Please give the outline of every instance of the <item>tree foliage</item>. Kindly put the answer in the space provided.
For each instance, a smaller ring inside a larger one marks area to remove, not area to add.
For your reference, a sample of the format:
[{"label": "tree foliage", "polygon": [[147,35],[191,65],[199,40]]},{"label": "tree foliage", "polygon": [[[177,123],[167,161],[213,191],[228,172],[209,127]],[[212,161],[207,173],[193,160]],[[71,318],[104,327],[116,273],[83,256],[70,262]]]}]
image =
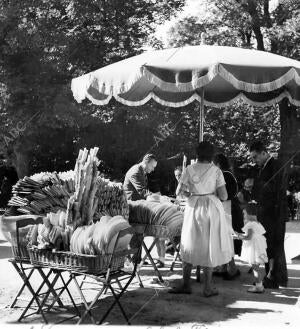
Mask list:
[{"label": "tree foliage", "polygon": [[[156,25],[160,24],[183,6],[184,1],[180,0],[163,1],[137,0],[130,1],[120,0],[3,0],[0,4],[0,81],[1,99],[0,103],[1,127],[1,149],[11,154],[21,176],[36,170],[57,167],[58,170],[71,161],[70,156],[76,154],[78,147],[85,143],[83,139],[85,129],[95,123],[108,122],[116,117],[121,110],[115,111],[111,105],[100,109],[90,104],[76,105],[70,93],[70,82],[72,78],[110,63],[136,54],[142,51],[142,47],[148,37],[154,30]],[[110,141],[106,141],[108,147]],[[97,132],[96,127],[93,133]]]},{"label": "tree foliage", "polygon": [[[172,166],[181,163],[183,152],[194,158],[194,145],[198,138],[198,104],[192,104],[180,109],[166,108],[152,101],[135,109],[113,102],[106,106],[98,107],[88,102],[79,105],[74,101],[70,91],[70,82],[72,78],[141,52],[147,43],[158,49],[165,45],[153,34],[157,26],[181,10],[185,0],[130,0],[1,0],[0,5],[0,151],[11,156],[21,176],[43,170],[63,170],[72,168],[79,147],[100,146],[101,170],[120,180],[128,168],[147,151],[155,152],[160,160],[155,179],[160,176],[163,186],[172,176]],[[206,44],[233,45],[250,48],[262,46],[258,37],[261,32],[264,49],[299,59],[299,10],[298,1],[287,0],[272,12],[267,7],[268,1],[254,0],[207,1],[206,15],[187,17],[172,28],[168,46],[180,46],[200,43],[201,32],[206,32]],[[279,110],[275,107],[262,110],[238,103],[233,107],[222,109],[207,108],[205,127],[207,138],[213,141],[220,150],[243,163],[246,159],[245,144],[253,138],[259,137],[272,144],[275,149],[279,142]],[[288,124],[282,122],[282,114],[280,120],[281,126]]]}]

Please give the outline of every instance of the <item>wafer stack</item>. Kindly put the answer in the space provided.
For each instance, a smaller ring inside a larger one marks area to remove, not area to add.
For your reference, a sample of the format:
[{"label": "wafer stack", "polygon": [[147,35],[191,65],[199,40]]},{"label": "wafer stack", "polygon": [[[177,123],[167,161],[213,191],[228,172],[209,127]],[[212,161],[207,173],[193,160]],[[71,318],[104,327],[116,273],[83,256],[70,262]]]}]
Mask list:
[{"label": "wafer stack", "polygon": [[101,177],[99,177],[98,182],[99,186],[96,195],[99,201],[98,200],[97,214],[97,218],[101,218],[101,216],[105,216],[107,215],[112,217],[120,215],[128,221],[129,213],[129,207],[127,201],[126,195],[124,191],[121,183],[115,183]]},{"label": "wafer stack", "polygon": [[92,224],[93,220],[93,217],[97,207],[98,201],[95,197],[98,187],[98,183],[97,179],[99,175],[97,168],[99,161],[97,157],[98,147],[88,150],[85,148],[79,152],[75,167],[75,190],[74,194],[70,196],[67,206],[67,225],[70,225],[74,229],[79,226]]},{"label": "wafer stack", "polygon": [[67,207],[68,200],[74,191],[75,187],[74,176],[74,172],[68,171],[69,172],[53,173],[44,172],[28,177],[26,176],[15,184],[12,189],[13,197],[9,200],[8,206],[16,208],[20,213],[29,214],[45,214],[49,212],[55,212],[60,209],[66,209]]}]

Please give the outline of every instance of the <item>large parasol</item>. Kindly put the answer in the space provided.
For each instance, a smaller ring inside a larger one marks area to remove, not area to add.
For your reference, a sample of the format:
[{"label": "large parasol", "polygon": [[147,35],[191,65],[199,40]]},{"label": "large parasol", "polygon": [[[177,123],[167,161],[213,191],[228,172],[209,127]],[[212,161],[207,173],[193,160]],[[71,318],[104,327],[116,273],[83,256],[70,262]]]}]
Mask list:
[{"label": "large parasol", "polygon": [[241,97],[246,102],[256,106],[262,106],[274,104],[286,97],[293,105],[300,106],[300,62],[278,55],[261,51],[231,47],[200,45],[145,52],[139,55],[120,61],[79,77],[72,80],[72,89],[74,97],[80,103],[86,98],[98,105],[106,105],[113,97],[121,103],[130,106],[140,106],[152,99],[161,104],[172,107],[182,107],[196,100],[200,102],[200,128],[199,139],[203,140],[203,108],[204,104],[220,107],[231,104]]}]

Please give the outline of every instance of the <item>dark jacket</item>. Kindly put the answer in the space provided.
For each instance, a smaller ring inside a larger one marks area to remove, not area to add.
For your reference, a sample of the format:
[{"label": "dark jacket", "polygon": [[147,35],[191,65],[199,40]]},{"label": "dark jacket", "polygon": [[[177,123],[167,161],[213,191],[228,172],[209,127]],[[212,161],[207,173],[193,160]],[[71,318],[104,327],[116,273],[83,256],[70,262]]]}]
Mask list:
[{"label": "dark jacket", "polygon": [[254,181],[253,192],[253,198],[257,201],[260,208],[263,209],[263,213],[269,217],[273,222],[274,218],[271,217],[278,217],[279,213],[278,209],[281,201],[284,196],[282,185],[282,171],[280,168],[278,161],[273,158],[270,158],[266,165],[259,171],[258,176]]},{"label": "dark jacket", "polygon": [[126,174],[123,185],[125,191],[127,196],[127,199],[133,201],[142,199],[146,199],[146,198],[150,193],[148,189],[148,180],[145,172],[143,168],[141,163],[140,163],[131,167]]},{"label": "dark jacket", "polygon": [[269,259],[274,259],[274,270],[272,275],[274,280],[281,285],[286,285],[288,278],[284,248],[285,228],[285,219],[282,214],[285,212],[282,210],[286,205],[286,193],[282,170],[278,161],[273,158],[271,158],[265,166],[260,171],[258,176],[254,181],[253,194],[258,204],[258,219],[264,227],[266,231],[267,247],[267,252]]}]

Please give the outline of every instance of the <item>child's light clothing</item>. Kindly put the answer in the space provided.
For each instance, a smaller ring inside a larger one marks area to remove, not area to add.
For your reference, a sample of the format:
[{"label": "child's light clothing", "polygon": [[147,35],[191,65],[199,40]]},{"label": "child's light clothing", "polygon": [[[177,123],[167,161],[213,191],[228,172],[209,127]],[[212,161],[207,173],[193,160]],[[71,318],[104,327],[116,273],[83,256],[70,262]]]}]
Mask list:
[{"label": "child's light clothing", "polygon": [[267,252],[266,251],[267,247],[266,238],[262,235],[265,233],[265,229],[263,227],[259,222],[253,221],[249,221],[242,229],[243,232],[247,234],[248,230],[252,229],[253,232],[251,240],[243,240],[242,250],[241,255],[241,259],[251,264],[264,264],[268,262]]}]

